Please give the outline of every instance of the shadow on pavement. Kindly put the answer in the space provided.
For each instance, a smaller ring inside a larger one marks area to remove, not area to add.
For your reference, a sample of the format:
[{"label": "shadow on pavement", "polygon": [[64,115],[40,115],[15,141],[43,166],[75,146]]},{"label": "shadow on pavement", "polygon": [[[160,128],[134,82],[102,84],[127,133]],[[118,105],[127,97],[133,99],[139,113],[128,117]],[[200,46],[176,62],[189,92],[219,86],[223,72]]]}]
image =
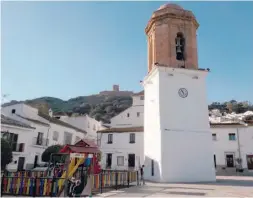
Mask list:
[{"label": "shadow on pavement", "polygon": [[174,192],[169,192],[166,194],[177,195],[184,195],[199,196],[205,196],[206,194],[207,193],[197,192],[182,192],[172,191]]},{"label": "shadow on pavement", "polygon": [[225,179],[217,179],[216,183],[213,184],[217,185],[230,186],[238,186],[253,187],[253,179],[252,181],[248,180],[241,180]]}]

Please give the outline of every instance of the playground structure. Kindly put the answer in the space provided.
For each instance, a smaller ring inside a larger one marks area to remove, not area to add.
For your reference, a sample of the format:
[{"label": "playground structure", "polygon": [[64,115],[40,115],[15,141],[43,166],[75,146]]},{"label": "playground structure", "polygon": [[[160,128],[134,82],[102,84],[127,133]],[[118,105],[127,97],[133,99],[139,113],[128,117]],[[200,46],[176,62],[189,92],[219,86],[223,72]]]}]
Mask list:
[{"label": "playground structure", "polygon": [[[92,187],[91,186],[91,179],[90,175],[99,174],[101,170],[98,161],[98,156],[100,152],[98,148],[95,146],[92,147],[88,144],[82,140],[80,141],[74,145],[67,145],[62,148],[57,155],[61,155],[61,154],[66,156],[65,161],[65,170],[63,170],[64,166],[61,166],[60,172],[63,172],[63,174],[58,176],[61,176],[61,178],[58,182],[59,193],[58,195],[62,197],[63,195],[66,196],[71,196],[71,193],[69,193],[69,187],[70,189],[69,181],[74,175],[75,177],[74,178],[78,177],[80,182],[78,195],[79,194],[90,195]],[[82,174],[77,175],[77,171],[81,167],[81,171],[78,172]]]},{"label": "playground structure", "polygon": [[[57,155],[65,156],[65,163],[59,167],[51,170],[37,172],[31,171],[27,171],[3,174],[1,180],[1,191],[2,195],[27,196],[47,196],[56,197],[71,196],[70,184],[70,180],[73,176],[81,181],[78,194],[82,196],[88,196],[94,193],[102,193],[105,188],[110,188],[117,189],[123,187],[128,187],[134,184],[135,186],[138,182],[138,171],[104,171],[100,169],[100,166],[98,161],[100,152],[96,146],[92,146],[83,141],[79,141],[77,144],[64,146]],[[53,170],[58,169],[57,172]]]}]

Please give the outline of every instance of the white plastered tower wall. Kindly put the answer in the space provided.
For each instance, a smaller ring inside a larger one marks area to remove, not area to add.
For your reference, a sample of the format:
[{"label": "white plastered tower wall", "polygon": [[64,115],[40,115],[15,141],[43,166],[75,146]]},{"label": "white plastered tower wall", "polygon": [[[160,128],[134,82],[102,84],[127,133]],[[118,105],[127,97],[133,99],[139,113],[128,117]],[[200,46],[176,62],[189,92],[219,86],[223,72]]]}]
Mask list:
[{"label": "white plastered tower wall", "polygon": [[[159,102],[159,77],[158,70],[155,70],[147,76],[143,81],[144,91],[144,98],[145,96],[144,105],[144,163],[145,167],[144,171],[145,179],[153,181],[161,181],[161,176],[160,172],[161,168],[161,158],[162,154],[161,145],[160,121]],[[154,166],[154,172],[158,173],[152,176],[151,171],[152,169],[151,160],[155,161]]]},{"label": "white plastered tower wall", "polygon": [[[211,182],[216,180],[215,175],[215,170],[213,158],[213,144],[210,129],[206,93],[206,71],[185,69],[162,67],[154,67],[143,82],[145,93],[144,128],[144,138],[145,176],[147,180],[162,182]],[[185,88],[188,92],[187,98],[181,98],[178,93],[180,88]],[[153,177],[152,174],[152,159],[153,161]]]}]

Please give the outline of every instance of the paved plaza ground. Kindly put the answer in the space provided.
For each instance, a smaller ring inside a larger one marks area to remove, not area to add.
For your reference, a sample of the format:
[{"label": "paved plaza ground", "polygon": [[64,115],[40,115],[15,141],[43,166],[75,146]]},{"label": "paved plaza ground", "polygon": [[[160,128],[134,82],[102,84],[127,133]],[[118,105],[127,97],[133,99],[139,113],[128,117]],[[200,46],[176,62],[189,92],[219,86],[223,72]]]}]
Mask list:
[{"label": "paved plaza ground", "polygon": [[233,176],[217,176],[217,181],[214,183],[205,183],[183,184],[173,184],[151,183],[147,182],[145,186],[136,186],[129,188],[112,191],[95,196],[104,197],[205,197],[203,196],[212,197],[253,197],[253,177]]}]

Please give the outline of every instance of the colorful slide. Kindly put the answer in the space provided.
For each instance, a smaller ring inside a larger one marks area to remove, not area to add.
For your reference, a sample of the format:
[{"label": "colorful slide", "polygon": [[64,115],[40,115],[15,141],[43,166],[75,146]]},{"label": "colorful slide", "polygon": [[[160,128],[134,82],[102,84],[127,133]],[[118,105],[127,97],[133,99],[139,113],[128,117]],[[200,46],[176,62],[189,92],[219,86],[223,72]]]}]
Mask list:
[{"label": "colorful slide", "polygon": [[[84,163],[85,158],[81,158],[78,160],[76,166],[75,163],[75,158],[73,158],[70,163],[68,169],[68,174],[67,178],[68,178],[72,177],[74,173],[75,173],[78,168],[80,164]],[[59,189],[61,189],[65,181],[66,175],[66,170],[61,177],[61,178],[58,183]]]}]

